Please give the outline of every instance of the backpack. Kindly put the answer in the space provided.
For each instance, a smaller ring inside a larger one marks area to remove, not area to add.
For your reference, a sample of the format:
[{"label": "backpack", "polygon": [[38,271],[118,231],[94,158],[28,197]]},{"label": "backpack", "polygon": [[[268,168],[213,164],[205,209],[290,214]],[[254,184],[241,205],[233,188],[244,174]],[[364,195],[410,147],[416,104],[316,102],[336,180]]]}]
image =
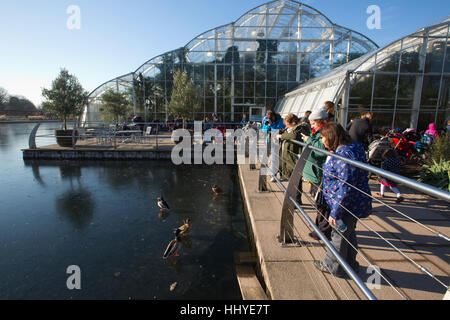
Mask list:
[{"label": "backpack", "polygon": [[369,146],[368,149],[369,157],[368,157],[371,162],[381,162],[383,153],[387,150],[392,148],[390,141],[388,138],[384,138],[373,141]]},{"label": "backpack", "polygon": [[423,145],[429,147],[434,144],[434,143],[436,139],[434,135],[429,133],[425,133],[421,141]]}]

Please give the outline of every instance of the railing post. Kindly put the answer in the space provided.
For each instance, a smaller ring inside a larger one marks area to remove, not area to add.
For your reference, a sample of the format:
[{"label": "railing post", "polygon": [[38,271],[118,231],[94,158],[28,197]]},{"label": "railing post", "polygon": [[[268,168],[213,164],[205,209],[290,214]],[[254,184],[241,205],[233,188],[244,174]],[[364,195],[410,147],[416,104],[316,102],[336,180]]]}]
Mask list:
[{"label": "railing post", "polygon": [[293,213],[292,213],[295,208],[290,200],[290,196],[297,200],[297,195],[299,192],[299,186],[302,182],[302,175],[304,167],[309,156],[311,151],[310,147],[304,147],[300,158],[297,162],[295,167],[289,180],[289,182],[283,203],[281,216],[280,227],[280,233],[278,237],[279,242],[284,244],[288,243],[292,243],[294,239],[293,224]]},{"label": "railing post", "polygon": [[259,172],[258,187],[258,191],[261,192],[268,192],[267,183],[267,174],[268,168],[261,164]]},{"label": "railing post", "polygon": [[75,139],[75,133],[76,135],[76,132],[78,137],[78,132],[77,132],[75,124],[74,125],[72,133],[72,148],[75,149],[76,149],[75,144],[76,144]]},{"label": "railing post", "polygon": [[155,142],[156,146],[156,150],[159,150],[158,140],[159,132],[159,124],[157,124],[156,133]]},{"label": "railing post", "polygon": [[35,137],[36,139],[36,134],[38,130],[39,126],[40,128],[41,123],[39,123],[35,125],[35,126],[32,130],[29,137],[29,149],[37,149],[36,144]]}]

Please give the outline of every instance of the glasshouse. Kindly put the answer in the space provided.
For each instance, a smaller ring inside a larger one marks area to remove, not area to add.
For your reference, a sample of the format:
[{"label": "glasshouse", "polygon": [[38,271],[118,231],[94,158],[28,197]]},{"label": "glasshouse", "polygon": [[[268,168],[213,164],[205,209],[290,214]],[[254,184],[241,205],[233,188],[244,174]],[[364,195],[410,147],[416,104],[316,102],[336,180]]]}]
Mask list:
[{"label": "glasshouse", "polygon": [[282,115],[293,113],[301,115],[305,112],[321,105],[326,101],[332,101],[337,105],[336,112],[337,120],[344,125],[351,119],[359,116],[365,112],[371,111],[374,115],[374,123],[379,127],[426,129],[429,123],[435,122],[439,127],[445,127],[450,117],[449,91],[450,87],[450,72],[449,39],[450,18],[446,18],[441,22],[421,29],[384,47],[356,59],[327,73],[303,83],[296,89],[288,93],[278,103],[276,109]]},{"label": "glasshouse", "polygon": [[[309,80],[325,75],[340,66],[376,50],[377,46],[372,40],[357,32],[335,24],[321,13],[307,5],[295,1],[279,0],[267,3],[247,12],[234,22],[218,27],[199,35],[183,47],[163,54],[146,62],[135,71],[106,82],[90,93],[89,102],[83,115],[83,122],[104,121],[108,120],[108,110],[102,107],[102,95],[110,90],[123,93],[128,102],[130,115],[138,115],[149,121],[166,121],[172,118],[168,108],[173,88],[174,73],[178,70],[186,72],[198,89],[201,102],[200,107],[192,110],[192,120],[202,120],[214,113],[223,122],[239,121],[244,113],[255,117],[264,113],[266,109],[273,108],[290,91]],[[279,105],[283,112],[288,108]],[[301,111],[296,105],[295,110]],[[362,104],[365,98],[361,97]]]}]

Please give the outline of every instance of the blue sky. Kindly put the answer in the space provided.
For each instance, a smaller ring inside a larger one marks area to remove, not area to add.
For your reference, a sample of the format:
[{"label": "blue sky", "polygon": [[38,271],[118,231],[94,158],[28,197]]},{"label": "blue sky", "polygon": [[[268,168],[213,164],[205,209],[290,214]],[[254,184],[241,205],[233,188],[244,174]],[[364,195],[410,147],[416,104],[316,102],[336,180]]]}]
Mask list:
[{"label": "blue sky", "polygon": [[[249,10],[267,2],[262,0],[125,0],[38,0],[1,0],[0,5],[0,86],[8,90],[10,94],[23,95],[38,105],[42,100],[41,88],[50,86],[62,66],[76,75],[86,90],[91,91],[104,82],[137,69],[141,64],[157,55],[183,46],[197,35],[212,28],[232,22]],[[416,0],[308,0],[303,2],[322,12],[335,23],[363,33],[381,46],[385,45],[422,27],[436,22],[450,15],[450,1],[445,0],[420,1]],[[366,23],[369,16],[366,12],[369,5],[378,5],[381,10],[381,30],[368,30]],[[67,28],[67,21],[71,15],[66,12],[70,5],[79,6],[81,15],[81,29],[71,30]]]}]

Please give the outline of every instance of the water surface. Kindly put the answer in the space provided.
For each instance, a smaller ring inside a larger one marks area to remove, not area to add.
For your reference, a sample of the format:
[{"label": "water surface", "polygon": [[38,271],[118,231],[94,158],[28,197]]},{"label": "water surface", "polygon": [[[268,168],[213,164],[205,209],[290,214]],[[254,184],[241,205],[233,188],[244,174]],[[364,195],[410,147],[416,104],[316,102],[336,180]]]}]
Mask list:
[{"label": "water surface", "polygon": [[[21,149],[27,147],[29,133],[35,124],[0,124],[0,256],[0,299],[241,299],[235,272],[234,253],[249,251],[242,202],[235,168],[230,166],[175,166],[165,161],[106,162],[80,161],[23,161]],[[162,259],[162,254],[173,235],[172,230],[181,225],[186,217],[193,221],[192,233],[184,241],[178,258]],[[66,269],[70,265],[78,265],[81,270],[81,290],[68,290]],[[166,214],[162,214],[156,204],[156,198],[162,194],[172,209]],[[51,134],[58,124],[43,124],[37,135]],[[216,198],[211,192],[212,184],[219,184],[225,192]],[[54,144],[54,138],[37,138],[37,145]],[[174,291],[168,289],[173,282],[179,283]]]}]

